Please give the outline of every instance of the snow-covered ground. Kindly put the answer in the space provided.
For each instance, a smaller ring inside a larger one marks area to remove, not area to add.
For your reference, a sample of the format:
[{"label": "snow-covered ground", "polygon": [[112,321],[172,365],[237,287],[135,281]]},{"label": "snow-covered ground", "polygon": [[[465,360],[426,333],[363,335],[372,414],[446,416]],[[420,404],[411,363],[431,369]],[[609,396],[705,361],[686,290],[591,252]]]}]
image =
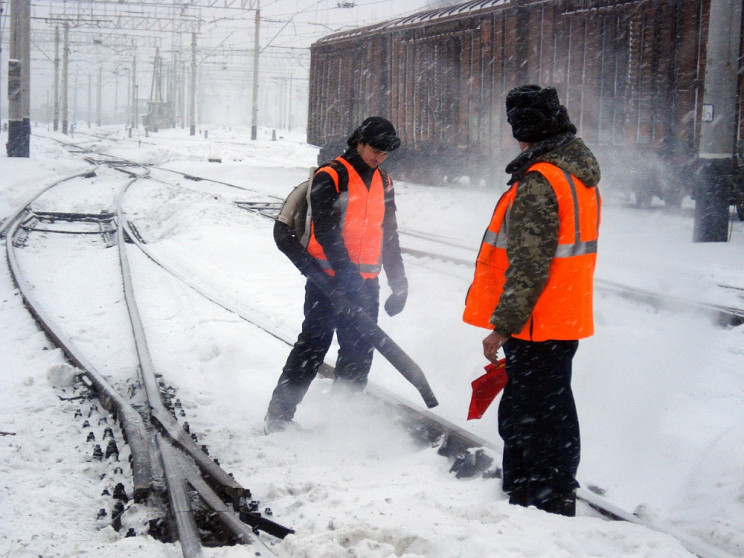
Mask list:
[{"label": "snow-covered ground", "polygon": [[[605,521],[582,505],[577,518],[569,519],[509,505],[495,479],[457,480],[434,449],[417,447],[379,404],[365,397],[349,398],[333,391],[329,380],[317,379],[296,414],[302,430],[263,436],[262,417],[290,346],[189,291],[130,248],[135,284],[151,337],[156,368],[177,390],[192,429],[214,457],[295,533],[282,542],[263,535],[278,556],[314,558],[596,556],[692,556],[674,538],[633,524]],[[582,431],[581,484],[601,486],[612,503],[718,549],[721,557],[744,556],[744,326],[724,329],[696,311],[649,306],[597,289],[595,336],[582,342],[575,360],[574,384]],[[125,196],[125,210],[153,251],[233,298],[260,322],[293,340],[302,320],[303,278],[274,246],[270,221],[230,204],[267,195],[284,197],[315,162],[316,150],[295,137],[249,142],[247,132],[209,129],[209,140],[177,129],[130,140],[121,131],[100,150],[251,188],[253,192],[185,180],[181,189],[151,182],[136,183]],[[180,556],[179,545],[163,545],[146,536],[126,538],[95,516],[100,508],[111,507],[111,499],[102,496],[101,463],[90,460],[90,448],[74,414],[78,402],[59,399],[69,374],[62,354],[38,331],[6,271],[1,271],[0,286],[0,555],[9,557],[64,556]],[[742,293],[719,285],[744,286],[744,225],[733,222],[730,243],[692,244],[692,201],[674,212],[659,206],[643,211],[630,207],[622,184],[602,184],[604,207],[597,278],[678,297],[743,307]],[[404,313],[392,319],[382,314],[380,324],[422,366],[441,404],[434,412],[498,444],[495,406],[479,421],[465,422],[472,380],[483,372],[482,332],[461,322],[460,315],[473,267],[406,259],[411,294]],[[472,186],[465,183],[436,187],[398,181],[396,185],[400,229],[439,235],[465,247],[457,255],[473,258],[503,184]],[[100,307],[74,319],[87,321],[75,336],[92,351],[118,343],[109,331],[112,317],[101,294],[113,278],[94,267],[114,257],[93,257],[61,239],[58,250],[43,256],[55,273],[36,292],[49,303],[66,301],[59,319],[71,318],[79,301]],[[30,159],[0,158],[0,217],[4,218],[50,181],[88,168],[46,138],[51,133],[35,128]],[[370,380],[422,406],[416,391],[378,354]],[[204,549],[205,556],[225,558],[254,555],[248,548]],[[99,196],[114,195],[111,183],[98,176]],[[127,356],[106,370],[114,375],[127,368]],[[33,268],[32,245],[20,259]],[[130,522],[140,517],[133,507]]]}]

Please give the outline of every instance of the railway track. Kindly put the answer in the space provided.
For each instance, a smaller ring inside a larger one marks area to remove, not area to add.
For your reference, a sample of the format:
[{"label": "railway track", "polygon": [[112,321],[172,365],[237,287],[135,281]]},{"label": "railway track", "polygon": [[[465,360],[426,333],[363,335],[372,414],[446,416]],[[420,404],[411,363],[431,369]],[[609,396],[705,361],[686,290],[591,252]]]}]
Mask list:
[{"label": "railway track", "polygon": [[[137,334],[138,366],[142,371],[150,408],[140,425],[135,415],[142,417],[142,412],[127,409],[128,402],[114,390],[72,342],[49,325],[50,319],[40,310],[35,310],[38,319],[47,324],[49,334],[67,353],[74,364],[87,371],[90,382],[102,399],[113,406],[119,418],[130,417],[135,426],[123,426],[127,439],[143,447],[142,451],[150,454],[154,445],[160,454],[161,475],[169,486],[175,486],[174,492],[162,500],[169,499],[185,556],[198,556],[200,547],[193,512],[189,507],[189,494],[178,488],[186,485],[198,492],[202,498],[233,532],[233,540],[261,546],[263,542],[255,536],[256,515],[246,513],[246,504],[250,506],[248,491],[227,478],[219,471],[205,472],[211,482],[216,477],[223,481],[216,490],[210,488],[196,473],[195,463],[208,470],[214,462],[194,443],[190,433],[175,421],[172,410],[163,405],[157,379],[142,330]],[[412,407],[400,397],[371,383],[366,393],[391,405],[411,433],[426,443],[436,445],[440,454],[451,460],[453,472],[462,477],[484,474],[498,476],[500,471],[493,467],[489,454],[500,451],[497,446],[429,412]],[[134,245],[160,266],[209,299],[291,346],[293,341],[264,320],[186,270],[150,250],[145,239],[138,234],[136,224],[129,221],[119,208],[116,213],[116,236],[122,262],[123,276],[127,276],[126,244]],[[628,521],[673,534],[691,551],[702,557],[718,557],[715,550],[665,526],[652,524],[614,506],[590,490],[580,489],[579,498],[606,517]],[[153,484],[142,480],[153,475],[146,466],[133,457],[133,496],[145,501],[154,491]],[[19,210],[14,220],[17,226],[7,219],[1,230],[8,233],[7,247],[12,267],[14,245],[18,230],[23,231],[23,210]],[[238,203],[241,207],[271,218],[279,204],[276,200]],[[471,265],[470,261],[412,249],[406,252],[413,258],[434,258]],[[136,173],[134,165],[113,163],[116,168],[132,178],[147,175],[142,169]],[[142,329],[136,305],[127,302],[134,317],[132,328],[135,332]],[[288,528],[264,523],[277,536],[288,533]],[[30,306],[37,309],[31,294],[24,293]],[[96,165],[107,165],[106,161],[98,159],[89,161]],[[255,523],[246,528],[241,519],[247,519]],[[324,374],[333,374],[332,367],[325,367]],[[26,234],[32,234],[33,228],[27,224]],[[271,551],[263,546],[261,551],[269,555]],[[124,196],[125,186],[118,200]],[[187,474],[176,474],[186,469]],[[720,308],[708,308],[720,312]],[[43,212],[35,217],[44,217]]]},{"label": "railway track", "polygon": [[[177,422],[173,406],[167,407],[163,387],[159,382],[134,296],[127,254],[127,237],[116,221],[122,217],[106,212],[36,211],[28,203],[24,210],[16,213],[14,221],[4,224],[8,260],[14,279],[30,309],[44,330],[65,353],[73,364],[85,372],[86,383],[96,394],[100,403],[119,419],[124,437],[131,451],[130,463],[132,479],[129,492],[134,503],[146,503],[154,508],[158,517],[151,521],[149,534],[166,541],[172,537],[179,541],[185,558],[201,556],[202,539],[206,538],[210,544],[249,544],[258,556],[271,556],[272,552],[256,533],[264,532],[281,539],[293,531],[261,515],[249,489],[240,485],[209,456],[183,424]],[[120,336],[133,331],[137,359],[134,368],[139,374],[139,378],[117,379],[116,386],[78,346],[66,329],[36,297],[34,283],[25,276],[16,251],[41,237],[50,237],[58,233],[78,237],[101,237],[103,247],[117,245],[129,322],[116,332]],[[125,505],[120,502],[110,511],[114,527],[120,527]],[[69,185],[76,179],[90,180],[79,176],[54,183]],[[134,397],[124,393],[121,385],[132,385]],[[136,179],[132,177],[122,187],[122,192]],[[51,186],[38,195],[32,204],[50,190]]]}]

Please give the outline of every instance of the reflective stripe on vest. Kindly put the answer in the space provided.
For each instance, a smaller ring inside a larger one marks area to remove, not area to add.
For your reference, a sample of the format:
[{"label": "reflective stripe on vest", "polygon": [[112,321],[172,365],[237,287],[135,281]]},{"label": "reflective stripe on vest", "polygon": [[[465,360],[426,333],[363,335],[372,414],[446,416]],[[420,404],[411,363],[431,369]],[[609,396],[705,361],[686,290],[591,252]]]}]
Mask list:
[{"label": "reflective stripe on vest", "polygon": [[[382,269],[382,227],[385,211],[385,189],[380,171],[374,170],[369,190],[356,170],[344,159],[339,156],[336,160],[345,166],[348,174],[347,192],[341,193],[338,183],[338,173],[330,166],[321,167],[317,172],[327,172],[334,181],[339,197],[340,222],[344,244],[351,260],[364,278],[373,278],[378,276]],[[315,237],[314,228],[307,249],[329,275],[335,274],[320,244]]]},{"label": "reflective stripe on vest", "polygon": [[[577,197],[576,186],[572,176],[564,170],[560,169],[569,185],[574,207],[574,242],[570,244],[558,244],[555,255],[556,258],[561,258],[593,253],[597,253],[597,240],[582,241],[580,231],[579,207]],[[506,250],[507,246],[507,238],[506,227],[502,227],[499,231],[495,232],[490,229],[486,231],[483,242],[497,248]],[[503,222],[508,223],[509,216],[511,209],[511,202],[506,210]],[[601,199],[597,195],[597,215],[599,215]],[[536,170],[542,174],[541,170],[534,168],[539,165],[535,165],[529,170]]]},{"label": "reflective stripe on vest", "polygon": [[[593,288],[593,274],[596,261],[597,243],[601,209],[601,199],[597,188],[588,188],[570,174],[549,163],[537,163],[529,168],[526,172],[539,172],[548,180],[557,198],[559,222],[557,250],[551,264],[548,281],[523,329],[512,336],[534,341],[579,339],[593,334],[592,302]],[[519,183],[512,186],[499,200],[486,233],[477,259],[474,280],[468,292],[463,318],[467,323],[491,329],[490,318],[500,299],[509,262],[506,254],[509,218]]]}]

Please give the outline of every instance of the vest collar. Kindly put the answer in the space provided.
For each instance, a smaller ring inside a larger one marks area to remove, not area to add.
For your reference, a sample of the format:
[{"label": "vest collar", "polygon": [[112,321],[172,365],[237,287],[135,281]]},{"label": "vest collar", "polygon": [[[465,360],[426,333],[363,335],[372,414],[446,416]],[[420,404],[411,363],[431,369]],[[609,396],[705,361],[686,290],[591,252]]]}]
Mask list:
[{"label": "vest collar", "polygon": [[512,174],[512,178],[508,181],[508,185],[512,185],[522,179],[528,168],[533,164],[539,161],[540,157],[558,148],[567,143],[576,136],[572,133],[565,133],[560,135],[552,137],[534,144],[530,147],[521,153],[507,165],[506,172]]}]

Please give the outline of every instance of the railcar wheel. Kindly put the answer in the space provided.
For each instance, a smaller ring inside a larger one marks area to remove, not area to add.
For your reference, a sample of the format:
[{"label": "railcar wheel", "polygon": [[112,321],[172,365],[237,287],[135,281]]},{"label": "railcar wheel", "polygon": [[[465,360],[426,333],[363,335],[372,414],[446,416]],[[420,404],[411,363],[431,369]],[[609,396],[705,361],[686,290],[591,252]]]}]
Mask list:
[{"label": "railcar wheel", "polygon": [[635,195],[635,206],[639,208],[648,209],[651,205],[653,195],[646,190],[638,190],[634,193]]},{"label": "railcar wheel", "polygon": [[675,190],[665,193],[663,199],[667,208],[680,208],[685,196],[683,192]]}]

